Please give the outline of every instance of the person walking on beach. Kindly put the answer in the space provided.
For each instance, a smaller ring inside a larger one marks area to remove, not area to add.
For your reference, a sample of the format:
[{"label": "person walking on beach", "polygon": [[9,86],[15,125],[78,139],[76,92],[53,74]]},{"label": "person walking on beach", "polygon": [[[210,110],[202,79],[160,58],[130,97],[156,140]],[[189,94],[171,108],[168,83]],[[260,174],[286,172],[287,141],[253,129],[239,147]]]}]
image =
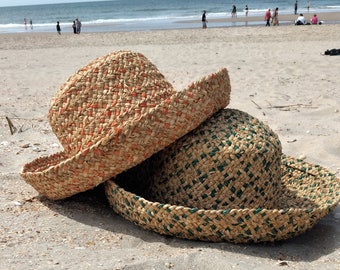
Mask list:
[{"label": "person walking on beach", "polygon": [[61,28],[59,22],[59,20],[58,22],[57,20],[56,29],[59,35],[61,35]]},{"label": "person walking on beach", "polygon": [[207,28],[206,11],[204,9],[202,16],[202,28],[205,29]]},{"label": "person walking on beach", "polygon": [[278,7],[276,7],[273,13],[272,18],[272,22],[273,26],[277,26],[279,25],[278,14]]},{"label": "person walking on beach", "polygon": [[237,18],[237,10],[236,5],[233,5],[232,8],[232,13],[231,11],[232,18]]},{"label": "person walking on beach", "polygon": [[80,34],[81,30],[81,29],[82,23],[81,25],[80,19],[79,21],[77,17],[76,22],[76,33],[79,34]]},{"label": "person walking on beach", "polygon": [[271,12],[271,11],[272,10],[268,9],[265,14],[265,18],[264,18],[266,22],[266,25],[264,26],[270,26]]},{"label": "person walking on beach", "polygon": [[296,0],[294,7],[294,14],[296,15],[297,14],[298,6],[298,1]]},{"label": "person walking on beach", "polygon": [[72,26],[73,30],[73,33],[76,34],[77,34],[76,27],[76,23],[74,20]]},{"label": "person walking on beach", "polygon": [[33,23],[31,18],[30,20],[30,27],[32,31],[33,29]]}]

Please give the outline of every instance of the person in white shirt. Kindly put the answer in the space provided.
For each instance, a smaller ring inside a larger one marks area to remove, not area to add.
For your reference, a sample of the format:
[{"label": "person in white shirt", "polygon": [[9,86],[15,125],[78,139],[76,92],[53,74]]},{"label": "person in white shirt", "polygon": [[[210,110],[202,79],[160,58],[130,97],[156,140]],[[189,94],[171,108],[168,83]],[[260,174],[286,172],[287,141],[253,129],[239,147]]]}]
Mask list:
[{"label": "person in white shirt", "polygon": [[305,19],[302,13],[298,16],[298,17],[296,21],[295,20],[295,25],[304,25],[305,23]]}]

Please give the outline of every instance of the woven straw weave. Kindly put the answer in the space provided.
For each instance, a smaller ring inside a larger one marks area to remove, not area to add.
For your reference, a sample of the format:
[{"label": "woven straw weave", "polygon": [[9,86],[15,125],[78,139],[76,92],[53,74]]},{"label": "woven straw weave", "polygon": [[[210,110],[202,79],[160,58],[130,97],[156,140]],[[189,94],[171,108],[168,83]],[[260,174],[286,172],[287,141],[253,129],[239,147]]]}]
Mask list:
[{"label": "woven straw weave", "polygon": [[99,58],[91,62],[86,66],[82,68],[75,74],[71,76],[58,92],[53,100],[48,113],[48,118],[53,131],[63,146],[66,152],[70,154],[75,154],[101,140],[115,129],[122,129],[122,126],[128,121],[138,121],[142,114],[146,114],[158,104],[176,93],[172,86],[157,69],[146,57],[139,53],[124,51],[118,51]]},{"label": "woven straw weave", "polygon": [[[309,229],[337,205],[340,197],[340,180],[324,168],[282,155],[280,151],[281,147],[277,137],[268,127],[248,114],[235,110],[226,109],[216,114],[196,129],[157,154],[141,165],[105,183],[107,197],[114,211],[136,224],[159,233],[189,239],[197,239],[207,241],[228,241],[238,243],[273,241],[286,239],[302,233]],[[139,183],[143,177],[144,186]]]},{"label": "woven straw weave", "polygon": [[21,175],[30,184],[40,193],[50,199],[61,199],[92,188],[112,177],[138,164],[193,129],[220,109],[228,105],[230,97],[230,84],[227,70],[223,69],[200,80],[191,84],[185,90],[178,92],[174,91],[171,86],[150,62],[145,57],[138,53],[128,52],[117,52],[92,62],[67,81],[54,100],[49,113],[49,120],[53,130],[64,147],[65,151],[46,157],[39,158],[24,166]]},{"label": "woven straw weave", "polygon": [[185,197],[185,206],[207,209],[219,209],[224,207],[235,208],[255,208],[259,207],[272,208],[276,206],[280,183],[281,170],[280,168],[281,144],[276,134],[267,126],[248,114],[237,110],[225,109],[217,113],[189,134],[176,141],[155,158],[149,192],[151,200],[160,201],[175,205],[183,203]]}]

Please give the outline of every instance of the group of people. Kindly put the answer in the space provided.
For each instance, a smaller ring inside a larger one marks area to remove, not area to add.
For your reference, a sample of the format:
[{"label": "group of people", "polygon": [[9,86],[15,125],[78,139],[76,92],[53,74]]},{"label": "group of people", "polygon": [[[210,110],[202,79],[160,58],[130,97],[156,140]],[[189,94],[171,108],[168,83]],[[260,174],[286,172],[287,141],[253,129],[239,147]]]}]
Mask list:
[{"label": "group of people", "polygon": [[[73,30],[73,33],[76,34],[80,34],[82,25],[80,20],[77,18],[76,20],[75,18],[75,22],[74,20],[72,26]],[[60,23],[61,22],[57,21],[56,28],[58,34],[61,35],[61,28]]]},{"label": "group of people", "polygon": [[301,25],[310,24],[314,25],[323,23],[321,22],[319,22],[319,20],[317,16],[317,14],[314,14],[310,21],[310,23],[306,23],[308,22],[306,21],[304,16],[301,12],[298,17],[295,21],[295,25]]},{"label": "group of people", "polygon": [[[265,13],[264,19],[266,22],[266,26],[278,26],[279,24],[279,9],[277,6],[274,10],[268,9]],[[310,23],[307,23],[302,13],[300,13],[298,17],[295,21],[295,25],[316,24],[321,24],[321,21],[320,23],[316,14],[314,14],[310,21]],[[207,23],[206,12],[204,9],[202,16],[202,28],[205,29],[207,28]],[[237,18],[237,9],[235,5],[232,5],[231,16],[233,18]],[[296,0],[294,7],[295,14],[297,14],[298,5],[298,1]],[[246,18],[248,15],[248,5],[246,5],[244,10]],[[308,9],[309,11],[310,1],[308,1]]]},{"label": "group of people", "polygon": [[[72,26],[74,34],[80,34],[82,25],[80,20],[78,18],[74,20]],[[61,28],[60,23],[61,22],[57,21],[56,28],[58,34],[61,35]],[[33,22],[31,18],[29,22],[31,30],[33,30]],[[24,24],[26,31],[27,29],[27,20],[28,19],[24,18]]]},{"label": "group of people", "polygon": [[268,9],[265,14],[265,16],[264,18],[266,22],[266,26],[270,26],[272,24],[273,26],[277,26],[279,25],[278,12],[279,8],[277,7],[276,7],[271,14],[271,9]]},{"label": "group of people", "polygon": [[[264,18],[266,22],[266,26],[271,26],[269,25],[277,26],[279,25],[278,14],[278,8],[275,8],[271,14],[271,9],[268,9],[265,14],[265,16]],[[317,24],[321,24],[318,19],[317,14],[314,14],[309,23],[306,21],[304,16],[301,12],[295,21],[295,25],[299,25],[312,24],[316,25]],[[297,9],[297,2],[296,0],[295,8]]]},{"label": "group of people", "polygon": [[[204,10],[202,16],[202,28],[205,29],[207,28],[207,21],[208,23],[206,16],[206,10]],[[233,18],[237,18],[237,10],[236,5],[232,5],[231,16]],[[247,4],[244,9],[245,14],[246,18],[248,15],[249,9]]]},{"label": "group of people", "polygon": [[[33,22],[31,18],[29,22],[31,30],[33,30]],[[27,29],[27,20],[28,19],[24,18],[24,24],[26,31]]]},{"label": "group of people", "polygon": [[[236,5],[232,5],[231,16],[233,18],[237,18],[237,9]],[[246,17],[248,16],[249,9],[247,4],[246,6],[245,4],[244,12]]]},{"label": "group of people", "polygon": [[[298,0],[296,0],[294,6],[294,14],[297,15],[298,11]],[[306,6],[306,7],[308,14],[310,9],[311,3],[311,1],[308,0]]]}]

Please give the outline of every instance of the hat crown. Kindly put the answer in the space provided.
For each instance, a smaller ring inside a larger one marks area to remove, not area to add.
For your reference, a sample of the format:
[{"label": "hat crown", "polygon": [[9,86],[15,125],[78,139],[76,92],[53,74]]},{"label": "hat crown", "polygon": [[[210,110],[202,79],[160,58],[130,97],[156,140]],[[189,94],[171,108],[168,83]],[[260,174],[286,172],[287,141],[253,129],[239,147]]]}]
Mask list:
[{"label": "hat crown", "polygon": [[64,147],[63,151],[47,157],[38,158],[24,166],[21,174],[26,181],[31,184],[42,194],[51,199],[60,199],[90,189],[107,180],[139,164],[198,126],[216,112],[228,105],[230,98],[230,84],[228,71],[224,68],[189,85],[181,91],[175,91],[154,66],[142,54],[122,51],[107,55],[92,62],[72,76],[61,89],[52,103],[48,116],[52,129]]},{"label": "hat crown", "polygon": [[287,239],[302,233],[309,229],[338,205],[340,194],[340,179],[323,167],[315,165],[281,154],[281,145],[276,134],[265,125],[255,118],[236,110],[221,110],[194,130],[141,164],[119,175],[114,179],[105,182],[105,191],[110,204],[114,211],[136,224],[159,233],[187,239],[210,241],[228,241],[239,243],[271,241]]},{"label": "hat crown", "polygon": [[268,126],[246,113],[236,110],[224,109],[214,115],[196,129],[178,140],[167,148],[154,156],[149,194],[152,200],[175,205],[184,205],[188,207],[203,209],[212,209],[275,208],[280,190],[281,164],[281,144],[277,136]]},{"label": "hat crown", "polygon": [[136,119],[167,98],[172,95],[175,91],[172,86],[159,71],[146,57],[139,53],[127,51],[117,51],[94,60],[70,77],[61,87],[51,104],[48,116],[52,129],[67,152],[72,155],[95,144],[103,138],[103,136],[114,129],[118,130],[125,124],[127,120]]}]

